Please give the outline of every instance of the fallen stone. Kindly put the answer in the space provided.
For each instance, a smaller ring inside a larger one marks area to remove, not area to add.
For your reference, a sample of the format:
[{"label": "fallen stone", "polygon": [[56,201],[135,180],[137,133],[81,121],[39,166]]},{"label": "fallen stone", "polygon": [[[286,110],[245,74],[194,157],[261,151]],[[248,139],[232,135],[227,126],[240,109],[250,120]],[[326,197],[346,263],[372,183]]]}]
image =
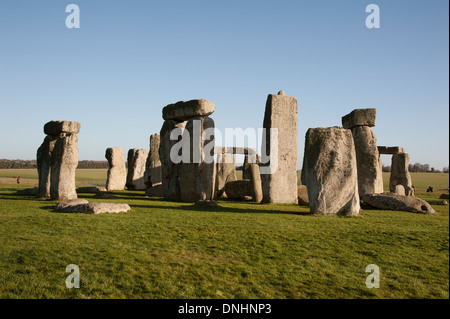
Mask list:
[{"label": "fallen stone", "polygon": [[403,147],[396,146],[392,147],[382,146],[377,146],[379,154],[394,154],[405,153],[405,151]]},{"label": "fallen stone", "polygon": [[53,135],[55,136],[60,134],[63,133],[78,134],[81,126],[79,122],[71,121],[50,121],[44,125],[44,133],[49,135]]},{"label": "fallen stone", "polygon": [[431,205],[448,205],[448,202],[444,200],[440,201],[426,201]]},{"label": "fallen stone", "polygon": [[131,209],[128,204],[118,203],[80,203],[82,204],[62,206],[58,204],[56,209],[63,212],[73,212],[93,214],[108,213],[114,213],[127,212]]},{"label": "fallen stone", "polygon": [[35,188],[29,188],[16,191],[17,195],[21,195],[36,196],[38,193],[39,188],[37,187],[33,187]]},{"label": "fallen stone", "polygon": [[251,198],[252,196],[253,191],[251,181],[246,179],[247,180],[239,180],[228,182],[226,183],[225,187],[225,191],[227,195],[228,198],[233,199],[238,199],[243,200],[245,196],[247,196]]},{"label": "fallen stone", "polygon": [[60,210],[61,209],[66,209],[69,207],[75,206],[83,204],[88,204],[89,202],[85,199],[73,199],[71,200],[61,201],[57,203],[56,208],[56,209]]},{"label": "fallen stone", "polygon": [[204,99],[198,99],[194,100],[186,101],[182,101],[172,104],[170,104],[163,108],[162,113],[163,119],[167,120],[186,121],[192,118],[202,116],[207,116],[211,114],[215,111],[215,107],[214,103]]},{"label": "fallen stone", "polygon": [[373,207],[384,210],[404,211],[413,212],[418,212],[425,213],[431,215],[436,215],[435,210],[425,201],[419,198],[412,196],[405,196],[393,194],[388,194],[385,193],[381,194],[367,194],[362,197],[362,200],[367,204]]},{"label": "fallen stone", "polygon": [[444,193],[442,194],[441,194],[439,198],[442,199],[449,199],[449,194],[448,193]]},{"label": "fallen stone", "polygon": [[309,203],[307,190],[307,186],[303,185],[298,185],[297,188],[298,200],[298,204],[302,206],[309,206]]},{"label": "fallen stone", "polygon": [[91,193],[106,192],[106,188],[104,187],[100,187],[91,186],[87,187],[81,187],[77,188],[76,192],[79,193]]},{"label": "fallen stone", "polygon": [[329,128],[311,128],[307,130],[305,141],[305,146],[302,175],[302,184],[307,186],[310,211],[314,214],[323,215],[335,215],[356,216],[359,214],[360,206],[357,178],[357,169],[355,149],[352,135],[350,130],[345,129],[338,127],[331,127]]},{"label": "fallen stone", "polygon": [[342,117],[342,124],[345,129],[351,129],[357,126],[365,126],[374,127],[376,123],[376,108],[369,108],[365,109],[355,109],[350,113]]},{"label": "fallen stone", "polygon": [[163,190],[163,186],[160,182],[160,184],[158,184],[146,189],[145,194],[145,196],[152,197],[164,197]]}]

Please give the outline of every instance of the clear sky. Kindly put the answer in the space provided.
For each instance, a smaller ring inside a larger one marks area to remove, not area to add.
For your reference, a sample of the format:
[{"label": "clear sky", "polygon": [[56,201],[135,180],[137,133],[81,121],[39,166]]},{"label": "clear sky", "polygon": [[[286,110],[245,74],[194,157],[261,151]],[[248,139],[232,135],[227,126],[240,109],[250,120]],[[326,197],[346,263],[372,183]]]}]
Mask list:
[{"label": "clear sky", "polygon": [[[106,147],[149,148],[149,135],[159,132],[162,124],[161,110],[165,105],[182,100],[205,98],[215,103],[216,111],[211,115],[218,129],[262,127],[266,99],[268,94],[276,94],[280,89],[299,100],[299,167],[302,163],[305,131],[311,127],[340,126],[342,116],[356,108],[377,107],[377,125],[373,128],[379,145],[403,146],[410,155],[412,164],[418,162],[440,169],[449,165],[449,4],[447,0],[419,1],[344,0],[286,1],[205,0],[163,1],[44,0],[40,1],[0,0],[0,158],[35,159],[36,150],[44,139],[43,125],[50,120],[72,120],[81,122],[79,137],[79,160],[104,160]],[[76,3],[80,9],[80,29],[66,29],[66,5]],[[380,29],[366,29],[366,6],[373,3],[380,7]],[[383,163],[390,164],[390,158],[383,155]]]}]

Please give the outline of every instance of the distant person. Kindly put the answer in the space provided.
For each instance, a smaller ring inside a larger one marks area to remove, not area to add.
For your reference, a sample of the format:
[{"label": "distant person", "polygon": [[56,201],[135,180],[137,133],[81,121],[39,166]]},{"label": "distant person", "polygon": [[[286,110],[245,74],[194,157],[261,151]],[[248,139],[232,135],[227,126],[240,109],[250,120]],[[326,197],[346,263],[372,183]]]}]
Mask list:
[{"label": "distant person", "polygon": [[17,183],[20,184],[20,176],[18,176],[17,179]]},{"label": "distant person", "polygon": [[433,188],[434,187],[430,186],[427,188],[427,192],[433,192]]}]

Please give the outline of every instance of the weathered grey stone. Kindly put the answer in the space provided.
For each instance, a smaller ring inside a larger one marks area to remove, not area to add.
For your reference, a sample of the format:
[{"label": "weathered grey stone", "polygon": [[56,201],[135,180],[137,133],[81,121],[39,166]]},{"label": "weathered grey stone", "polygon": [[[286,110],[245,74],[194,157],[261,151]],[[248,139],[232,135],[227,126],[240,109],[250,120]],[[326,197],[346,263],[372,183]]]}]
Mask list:
[{"label": "weathered grey stone", "polygon": [[170,104],[163,108],[162,113],[163,119],[166,120],[187,121],[195,117],[203,116],[207,116],[213,113],[215,109],[214,103],[204,99],[197,99],[195,100],[186,101],[182,101],[172,104]]},{"label": "weathered grey stone", "polygon": [[58,210],[62,210],[67,209],[70,207],[76,206],[90,203],[85,199],[74,199],[70,200],[67,200],[61,201],[57,203],[56,208]]},{"label": "weathered grey stone", "polygon": [[145,166],[148,155],[148,151],[144,149],[130,149],[128,153],[127,161],[128,163],[128,167],[126,187],[130,190],[145,190],[146,188],[144,181]]},{"label": "weathered grey stone", "polygon": [[226,182],[237,180],[236,173],[235,155],[231,153],[218,153],[216,167],[216,175],[215,180],[216,184],[215,188],[217,191],[217,196],[222,196],[226,197],[225,188],[224,190]]},{"label": "weathered grey stone", "polygon": [[305,141],[305,147],[302,173],[302,184],[307,186],[308,196],[310,209],[312,213],[322,215],[338,215],[355,216],[359,214],[360,206],[357,178],[357,169],[355,149],[352,135],[350,130],[337,127],[332,127],[328,128],[311,128],[307,130]]},{"label": "weathered grey stone", "polygon": [[202,138],[206,129],[213,134],[214,125],[214,121],[207,116],[192,118],[187,122],[183,139],[187,140],[189,137],[190,145],[190,159],[188,163],[182,162],[179,169],[180,200],[186,202],[194,202],[200,200],[210,200],[214,198],[215,183],[214,178],[214,156],[213,152],[214,148],[214,135]]},{"label": "weathered grey stone", "polygon": [[18,194],[16,195],[23,195],[32,196],[36,196],[38,193],[39,188],[37,187],[33,187],[35,188],[30,188],[18,190],[16,193]]},{"label": "weathered grey stone", "polygon": [[[297,167],[298,145],[298,107],[296,98],[284,95],[274,95],[270,94],[267,99],[265,111],[263,127],[265,131],[263,135],[261,155],[261,165],[260,165],[263,196],[263,202],[268,203],[280,204],[289,203],[297,203]],[[271,129],[276,129],[278,137],[276,141],[271,141],[271,133]]]},{"label": "weathered grey stone", "polygon": [[41,198],[50,198],[50,189],[51,161],[51,157],[53,150],[55,144],[58,137],[54,136],[46,136],[43,142],[37,151],[37,166],[39,183],[37,196]]},{"label": "weathered grey stone", "polygon": [[351,129],[355,146],[357,164],[358,184],[360,199],[364,194],[383,193],[382,162],[377,147],[376,142],[377,140],[371,128],[367,126],[358,126]]},{"label": "weathered grey stone", "polygon": [[[180,200],[179,170],[180,163],[175,163],[171,160],[170,153],[173,146],[181,140],[185,127],[185,123],[171,120],[166,120],[163,125],[160,131],[160,144],[159,153],[162,169],[162,179],[163,195],[166,200]],[[171,140],[170,135],[173,130],[177,130],[173,133],[177,133],[178,139],[176,140]],[[181,155],[181,149],[177,154]]]},{"label": "weathered grey stone", "polygon": [[75,180],[75,172],[78,165],[78,148],[77,146],[78,138],[77,134],[61,133],[55,143],[51,158],[50,195],[51,199],[62,200],[77,199]]},{"label": "weathered grey stone", "polygon": [[253,155],[257,154],[256,149],[252,148],[244,147],[231,147],[215,146],[214,149],[214,154],[224,153],[229,154],[238,154]]},{"label": "weathered grey stone", "polygon": [[227,195],[228,198],[233,199],[238,199],[243,200],[245,196],[248,196],[252,198],[253,192],[252,184],[250,180],[246,179],[247,180],[239,180],[228,182],[226,183],[225,187],[225,191]]},{"label": "weathered grey stone", "polygon": [[77,188],[76,192],[79,193],[92,193],[105,192],[106,190],[106,188],[102,187],[89,186],[87,187],[81,187]]},{"label": "weathered grey stone", "polygon": [[379,154],[394,154],[405,153],[405,151],[403,147],[396,146],[392,147],[382,146],[378,146],[378,150]]},{"label": "weathered grey stone", "polygon": [[299,185],[297,186],[298,198],[298,204],[302,206],[309,206],[309,201],[308,197],[307,186],[303,185]]},{"label": "weathered grey stone", "polygon": [[127,212],[131,209],[128,204],[120,203],[82,203],[84,204],[70,205],[64,207],[57,205],[56,209],[62,212],[69,212],[86,213],[91,214],[110,213],[114,213]]},{"label": "weathered grey stone", "polygon": [[162,197],[164,196],[163,191],[163,187],[162,183],[154,185],[151,187],[146,189],[145,194],[145,196],[152,197]]},{"label": "weathered grey stone", "polygon": [[412,196],[405,196],[393,194],[388,194],[384,193],[382,194],[367,194],[362,197],[362,200],[367,204],[373,207],[384,210],[404,211],[413,212],[420,212],[432,215],[435,215],[435,210],[425,201],[419,198]]},{"label": "weathered grey stone", "polygon": [[246,154],[244,158],[244,161],[242,169],[243,170],[242,177],[244,179],[251,179],[251,165],[255,163],[258,164],[260,164],[260,159],[258,154]]},{"label": "weathered grey stone", "polygon": [[342,123],[343,127],[347,129],[351,129],[357,126],[365,126],[374,127],[376,123],[376,108],[368,108],[366,109],[355,109],[350,113],[342,117]]},{"label": "weathered grey stone", "polygon": [[448,205],[448,202],[444,200],[440,200],[442,201],[426,201],[431,205]]},{"label": "weathered grey stone", "polygon": [[107,173],[106,190],[124,190],[126,182],[127,176],[127,170],[125,160],[125,154],[122,148],[118,147],[111,148],[107,148],[105,155],[106,159],[107,159],[109,164],[109,168]]},{"label": "weathered grey stone", "polygon": [[44,132],[45,134],[57,136],[63,133],[78,134],[81,126],[79,122],[71,121],[50,121],[44,125]]},{"label": "weathered grey stone", "polygon": [[405,189],[403,186],[404,185],[396,185],[395,188],[394,193],[397,195],[406,196]]},{"label": "weathered grey stone", "polygon": [[150,136],[150,150],[146,162],[146,169],[144,175],[144,181],[148,189],[153,186],[157,184],[162,183],[162,170],[161,163],[159,155],[160,141],[160,134],[154,134]]},{"label": "weathered grey stone", "polygon": [[414,196],[414,190],[412,187],[412,182],[411,177],[409,171],[409,154],[405,153],[401,153],[392,155],[391,170],[389,188],[390,188],[390,192],[395,193],[395,187],[398,185],[402,185],[405,190],[405,194],[408,196]]}]

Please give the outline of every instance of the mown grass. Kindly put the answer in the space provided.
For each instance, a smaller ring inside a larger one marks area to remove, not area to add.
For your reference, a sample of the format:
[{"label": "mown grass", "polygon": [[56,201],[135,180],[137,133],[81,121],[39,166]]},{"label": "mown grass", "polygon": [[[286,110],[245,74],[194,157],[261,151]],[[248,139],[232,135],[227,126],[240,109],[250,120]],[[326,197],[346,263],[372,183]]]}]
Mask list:
[{"label": "mown grass", "polygon": [[[55,201],[19,196],[14,193],[21,185],[0,185],[0,298],[449,298],[449,206],[433,206],[440,216],[431,216],[411,213],[373,210],[367,207],[361,211],[361,216],[352,218],[315,216],[309,214],[309,208],[295,205],[264,205],[220,200],[218,207],[199,208],[190,204],[169,202],[144,197],[143,192],[115,192],[121,198],[113,200],[94,199],[91,195],[79,196],[92,201],[127,202],[133,209],[127,213],[94,215],[59,213],[54,210]],[[365,267],[370,264],[379,265],[381,272],[381,287],[370,289],[365,286]],[[81,289],[67,289],[65,267],[71,263],[80,266]],[[439,197],[436,193],[427,195],[431,200]]]}]

